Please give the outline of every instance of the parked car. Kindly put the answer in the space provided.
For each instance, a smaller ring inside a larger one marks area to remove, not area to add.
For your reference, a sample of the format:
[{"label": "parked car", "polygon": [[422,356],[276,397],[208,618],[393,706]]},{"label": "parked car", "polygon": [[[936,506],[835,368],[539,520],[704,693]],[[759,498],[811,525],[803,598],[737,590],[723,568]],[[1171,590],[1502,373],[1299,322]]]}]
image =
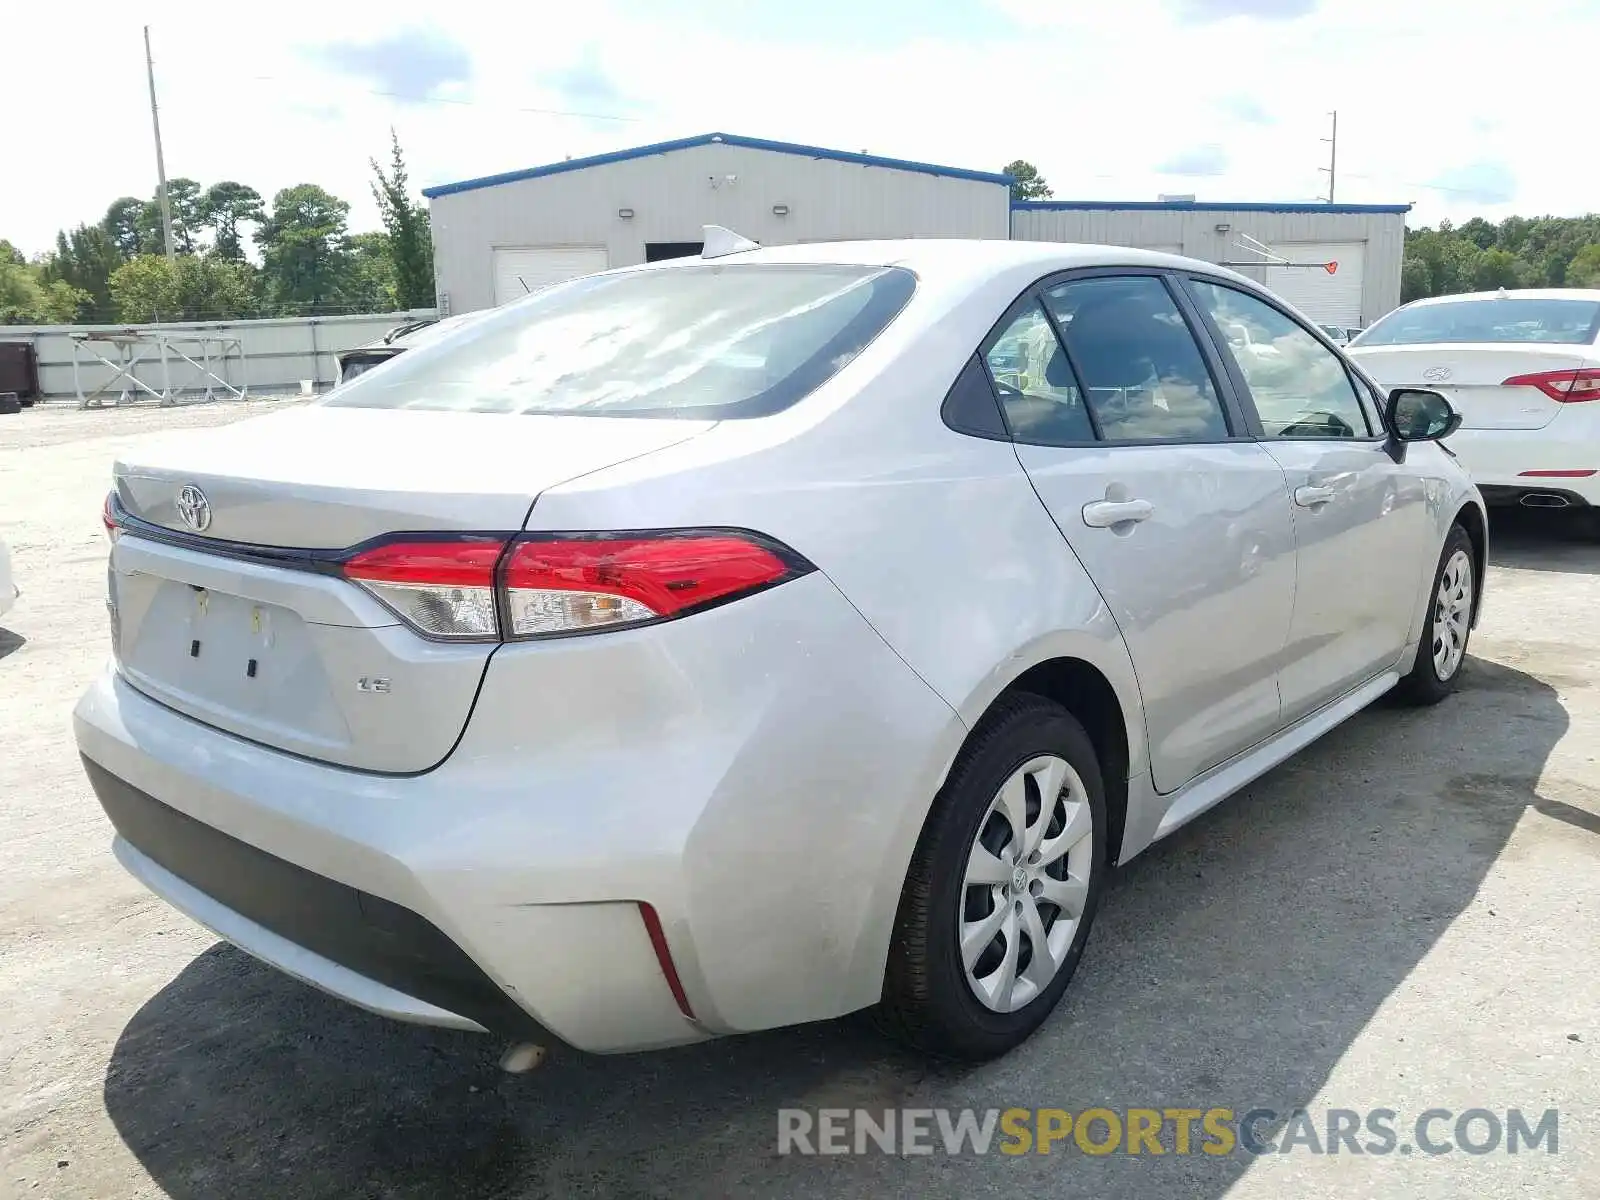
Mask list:
[{"label": "parked car", "polygon": [[[1051,1013],[1078,965],[1109,872],[1388,692],[1432,704],[1456,686],[1483,586],[1486,519],[1470,478],[1436,443],[1458,420],[1433,391],[1380,392],[1268,292],[1220,266],[1105,247],[934,240],[787,246],[625,269],[563,283],[493,311],[473,334],[414,351],[305,407],[126,451],[107,502],[115,661],[76,707],[75,734],[125,867],[155,892],[261,960],[358,1005],[397,1018],[615,1053],[875,1009],[885,1027],[926,1052],[982,1059],[1014,1048]],[[1278,354],[1240,357],[1237,325]]]},{"label": "parked car", "polygon": [[0,538],[0,617],[11,610],[20,595],[20,590],[15,584],[9,548],[3,538]]},{"label": "parked car", "polygon": [[371,343],[336,354],[340,383],[345,383],[410,349],[430,343],[459,329],[481,315],[480,311],[439,319],[430,319],[407,323],[388,331],[383,338]]},{"label": "parked car", "polygon": [[1336,325],[1323,324],[1318,327],[1337,345],[1347,345],[1359,331]]},{"label": "parked car", "polygon": [[1445,395],[1462,417],[1462,429],[1450,439],[1450,446],[1472,473],[1489,504],[1517,504],[1545,509],[1600,505],[1600,331],[1600,289],[1536,289],[1448,296],[1412,302],[1376,322],[1350,346],[1350,355],[1361,367],[1386,386],[1424,386]]}]

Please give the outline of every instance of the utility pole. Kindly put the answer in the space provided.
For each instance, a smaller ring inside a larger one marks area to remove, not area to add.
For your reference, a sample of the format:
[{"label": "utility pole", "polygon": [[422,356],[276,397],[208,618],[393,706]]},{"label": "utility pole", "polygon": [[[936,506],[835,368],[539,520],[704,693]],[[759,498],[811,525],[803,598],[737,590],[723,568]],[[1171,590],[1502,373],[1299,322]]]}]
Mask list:
[{"label": "utility pole", "polygon": [[1328,174],[1329,178],[1326,202],[1330,204],[1334,203],[1335,193],[1337,158],[1337,111],[1330,113],[1332,124],[1331,137],[1320,139],[1325,143],[1330,145],[1330,158],[1328,168],[1318,168],[1323,173]]},{"label": "utility pole", "polygon": [[144,26],[144,32],[151,111],[158,175],[158,195],[163,227],[165,254],[170,263],[175,261],[175,249],[170,202],[164,164],[161,134],[157,109],[155,82],[150,45],[149,26]]}]

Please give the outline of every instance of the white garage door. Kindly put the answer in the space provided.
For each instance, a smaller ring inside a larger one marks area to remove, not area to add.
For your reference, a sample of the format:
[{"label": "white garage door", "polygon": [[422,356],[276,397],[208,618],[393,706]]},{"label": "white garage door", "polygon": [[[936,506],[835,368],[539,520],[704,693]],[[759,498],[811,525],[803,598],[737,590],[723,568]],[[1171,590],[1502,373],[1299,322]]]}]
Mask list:
[{"label": "white garage door", "polygon": [[1337,243],[1274,243],[1272,250],[1295,263],[1338,263],[1337,270],[1331,274],[1317,266],[1268,266],[1265,284],[1318,323],[1354,328],[1363,326],[1362,300],[1365,242],[1341,242]]},{"label": "white garage door", "polygon": [[493,252],[495,305],[503,304],[544,287],[583,275],[605,270],[609,267],[607,250],[602,247],[496,247]]}]

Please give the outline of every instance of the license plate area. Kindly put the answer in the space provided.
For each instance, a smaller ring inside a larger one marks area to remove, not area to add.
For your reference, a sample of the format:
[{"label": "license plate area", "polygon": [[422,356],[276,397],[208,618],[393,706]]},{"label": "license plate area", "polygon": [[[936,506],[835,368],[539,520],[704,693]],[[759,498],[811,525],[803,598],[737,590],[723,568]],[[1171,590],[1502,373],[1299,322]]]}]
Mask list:
[{"label": "license plate area", "polygon": [[283,607],[178,581],[136,576],[120,581],[124,600],[130,586],[154,587],[135,629],[123,624],[118,637],[122,670],[136,686],[194,716],[259,736],[292,735],[295,739],[333,747],[348,740],[348,729],[335,703],[312,630],[296,612]]}]

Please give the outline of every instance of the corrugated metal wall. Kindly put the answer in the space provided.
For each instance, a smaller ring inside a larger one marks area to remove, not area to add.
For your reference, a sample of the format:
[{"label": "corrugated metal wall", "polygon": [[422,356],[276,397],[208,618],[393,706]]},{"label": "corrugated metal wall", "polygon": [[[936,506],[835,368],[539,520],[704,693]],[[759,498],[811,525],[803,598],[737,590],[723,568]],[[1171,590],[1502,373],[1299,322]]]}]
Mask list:
[{"label": "corrugated metal wall", "polygon": [[[313,380],[320,390],[336,381],[335,353],[376,340],[394,326],[436,315],[433,309],[406,312],[225,322],[177,323],[137,327],[142,330],[189,331],[202,330],[240,337],[245,355],[244,381],[252,392],[296,390],[304,379]],[[122,331],[129,326],[97,326],[0,327],[0,341],[31,341],[35,346],[39,364],[40,387],[46,399],[75,397],[71,333]],[[117,372],[95,360],[91,350],[116,360],[115,349],[103,343],[91,343],[78,351],[83,391],[88,394],[109,381]],[[162,387],[160,361],[147,356],[132,372],[144,383],[159,391]],[[174,389],[201,376],[199,371],[178,359],[171,358],[171,379]],[[237,356],[227,364],[225,378],[237,388],[241,383]],[[103,397],[108,402],[115,401],[120,382]],[[179,347],[198,361],[201,357],[192,347]]]},{"label": "corrugated metal wall", "polygon": [[[697,242],[704,224],[721,224],[764,244],[874,237],[971,237],[1004,239],[1010,236],[1009,192],[1005,185],[793,155],[724,144],[711,144],[436,197],[430,202],[439,293],[452,314],[493,305],[493,249],[498,246],[604,246],[612,267],[643,263],[646,242]],[[634,210],[631,220],[616,215],[623,208]],[[787,206],[787,216],[772,213],[777,205]]]},{"label": "corrugated metal wall", "polygon": [[[1404,248],[1404,215],[1399,213],[1326,213],[1214,210],[1062,209],[1017,209],[1012,215],[1012,237],[1023,240],[1082,242],[1149,248],[1180,246],[1185,255],[1215,263],[1252,258],[1235,244],[1243,233],[1281,250],[1296,243],[1361,242],[1365,244],[1361,323],[1368,325],[1399,305]],[[1265,282],[1263,270],[1241,269],[1242,273]],[[1219,233],[1217,225],[1230,227]]]}]

